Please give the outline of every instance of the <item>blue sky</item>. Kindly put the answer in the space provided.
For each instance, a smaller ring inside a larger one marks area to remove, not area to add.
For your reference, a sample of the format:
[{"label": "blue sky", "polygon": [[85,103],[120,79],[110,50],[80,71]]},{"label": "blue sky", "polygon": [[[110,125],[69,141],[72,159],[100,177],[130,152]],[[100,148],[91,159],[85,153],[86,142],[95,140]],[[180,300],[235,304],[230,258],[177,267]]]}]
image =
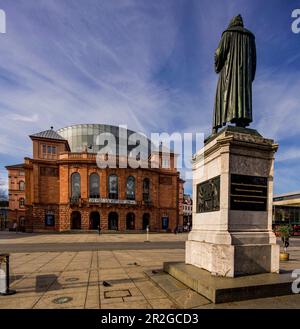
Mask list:
[{"label": "blue sky", "polygon": [[227,26],[233,15],[242,14],[246,27],[253,31],[256,36],[258,58],[257,73],[253,88],[253,103],[254,121],[251,127],[256,129],[266,137],[272,138],[281,145],[276,156],[274,193],[300,190],[300,130],[299,92],[300,88],[300,35],[291,32],[292,10],[300,7],[300,1],[262,0],[137,0],[0,0],[0,8],[6,12],[7,34],[0,34],[0,115],[2,122],[0,133],[0,173],[2,181],[6,179],[5,165],[22,162],[23,156],[31,156],[31,143],[28,134],[48,129],[53,125],[55,129],[78,123],[127,124],[128,128],[145,132],[149,137],[151,132],[203,132],[207,135],[210,130],[217,79],[213,66],[214,54],[222,32]]}]

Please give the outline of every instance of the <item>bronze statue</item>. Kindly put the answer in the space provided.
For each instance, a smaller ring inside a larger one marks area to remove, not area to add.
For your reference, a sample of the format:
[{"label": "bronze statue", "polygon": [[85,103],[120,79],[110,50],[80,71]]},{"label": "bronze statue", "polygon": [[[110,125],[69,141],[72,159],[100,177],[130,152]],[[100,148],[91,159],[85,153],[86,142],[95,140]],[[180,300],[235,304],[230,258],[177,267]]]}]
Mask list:
[{"label": "bronze statue", "polygon": [[235,124],[240,127],[247,127],[252,121],[252,83],[255,77],[256,67],[256,54],[255,37],[249,30],[245,29],[241,15],[238,15],[232,19],[227,29],[223,32],[221,40],[215,54],[215,70],[219,77],[216,94],[214,112],[213,133],[217,133],[218,129],[230,122]]}]

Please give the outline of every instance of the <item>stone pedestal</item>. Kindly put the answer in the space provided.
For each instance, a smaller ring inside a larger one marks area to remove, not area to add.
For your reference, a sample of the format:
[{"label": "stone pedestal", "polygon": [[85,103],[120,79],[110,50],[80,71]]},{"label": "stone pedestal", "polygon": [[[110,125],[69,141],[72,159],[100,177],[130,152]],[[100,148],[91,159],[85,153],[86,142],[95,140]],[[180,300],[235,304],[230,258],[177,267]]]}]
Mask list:
[{"label": "stone pedestal", "polygon": [[228,126],[212,138],[206,141],[204,148],[195,155],[193,165],[193,228],[186,243],[186,263],[206,270],[215,275],[231,277],[270,272],[279,273],[279,247],[276,243],[276,238],[272,230],[272,210],[273,188],[274,154],[278,147],[272,140],[263,138],[256,130]]}]

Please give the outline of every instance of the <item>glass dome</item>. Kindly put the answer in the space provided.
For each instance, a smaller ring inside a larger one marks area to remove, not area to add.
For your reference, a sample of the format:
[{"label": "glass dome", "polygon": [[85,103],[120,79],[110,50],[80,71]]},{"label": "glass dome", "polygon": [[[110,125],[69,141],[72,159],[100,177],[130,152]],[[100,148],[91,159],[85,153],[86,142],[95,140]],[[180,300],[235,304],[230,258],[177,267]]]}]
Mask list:
[{"label": "glass dome", "polygon": [[[151,143],[149,139],[145,135],[126,129],[122,127],[115,126],[102,124],[78,124],[56,130],[58,134],[68,141],[70,148],[72,152],[81,152],[87,149],[87,151],[92,153],[96,153],[106,145],[97,145],[97,138],[100,134],[105,133],[110,133],[115,137],[116,141],[116,154],[118,154],[121,149],[119,148],[124,146],[122,145],[127,145],[127,154],[129,154],[133,148],[135,148],[139,143],[135,145],[128,145],[128,137],[133,134],[137,134],[137,138],[139,139],[139,136],[143,139],[148,143],[148,148],[147,152],[150,151],[150,147]],[[120,143],[122,138],[124,143]]]}]

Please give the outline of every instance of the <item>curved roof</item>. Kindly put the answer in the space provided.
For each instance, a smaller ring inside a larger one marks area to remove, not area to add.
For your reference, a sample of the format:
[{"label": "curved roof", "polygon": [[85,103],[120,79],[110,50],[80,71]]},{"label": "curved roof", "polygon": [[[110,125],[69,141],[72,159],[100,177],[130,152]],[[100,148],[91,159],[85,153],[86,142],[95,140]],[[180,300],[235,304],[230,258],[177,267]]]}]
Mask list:
[{"label": "curved roof", "polygon": [[[92,152],[96,152],[104,146],[97,144],[97,136],[103,133],[110,133],[115,137],[116,143],[119,146],[122,140],[127,140],[132,134],[136,134],[146,139],[149,147],[151,143],[145,134],[136,132],[132,130],[126,128],[122,126],[117,126],[105,124],[76,124],[59,129],[57,132],[61,137],[67,140],[71,148],[72,152],[81,152],[84,148],[88,148]],[[128,145],[128,141],[125,145],[128,147],[128,153],[132,149],[138,145]]]}]

